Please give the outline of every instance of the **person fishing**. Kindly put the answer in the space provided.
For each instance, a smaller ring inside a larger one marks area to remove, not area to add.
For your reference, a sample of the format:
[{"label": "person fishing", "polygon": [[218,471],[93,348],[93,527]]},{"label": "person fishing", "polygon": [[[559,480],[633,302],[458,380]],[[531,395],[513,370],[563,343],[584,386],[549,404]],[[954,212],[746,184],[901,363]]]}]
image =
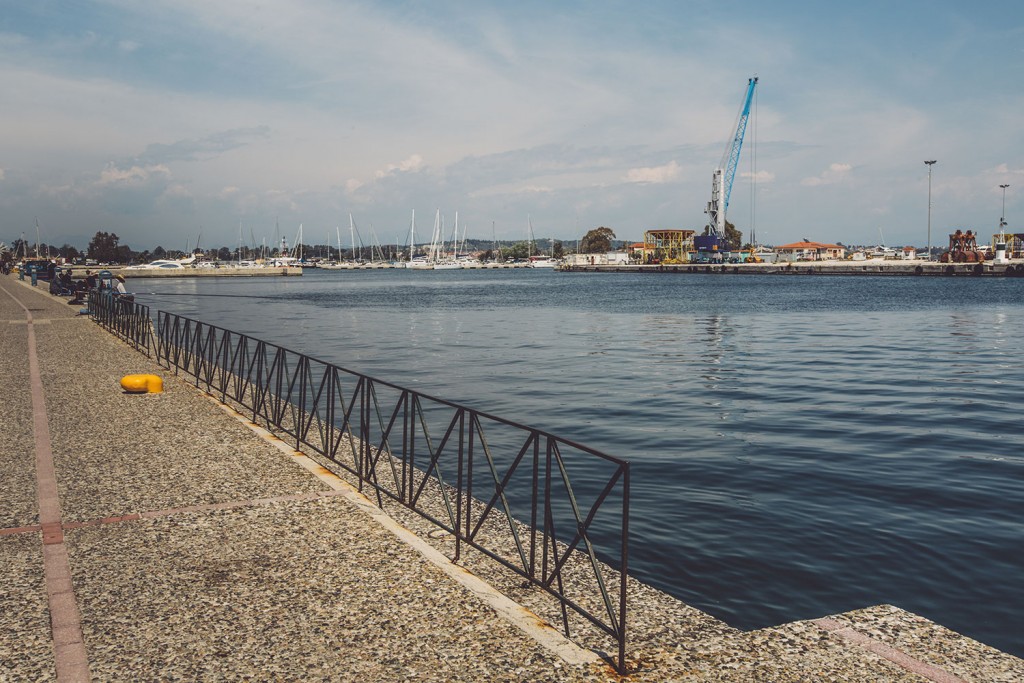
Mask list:
[{"label": "person fishing", "polygon": [[119,273],[115,276],[116,282],[114,289],[114,296],[120,301],[127,303],[134,302],[134,295],[128,292],[126,288],[124,275]]}]

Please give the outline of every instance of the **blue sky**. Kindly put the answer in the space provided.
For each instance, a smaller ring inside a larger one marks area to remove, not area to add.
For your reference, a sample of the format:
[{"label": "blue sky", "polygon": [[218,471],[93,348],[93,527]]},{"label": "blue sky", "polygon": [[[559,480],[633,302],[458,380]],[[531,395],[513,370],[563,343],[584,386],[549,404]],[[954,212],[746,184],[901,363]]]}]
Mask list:
[{"label": "blue sky", "polygon": [[294,237],[301,223],[306,243],[335,242],[337,225],[347,246],[350,212],[365,240],[406,241],[413,208],[420,238],[427,237],[439,207],[450,225],[456,213],[473,238],[525,239],[529,216],[537,236],[573,240],[596,226],[610,226],[620,238],[639,240],[648,228],[701,228],[713,170],[722,157],[750,76],[761,79],[727,216],[747,236],[753,224],[759,242],[780,244],[805,238],[854,244],[924,245],[927,238],[927,159],[937,159],[932,182],[932,245],[941,244],[956,227],[995,232],[1005,183],[1009,227],[1023,233],[1024,202],[1024,2],[687,2],[395,2],[182,0],[0,1],[0,241],[34,237],[36,219],[44,242],[84,246],[97,230],[114,231],[133,249],[195,246],[235,246],[241,229],[245,243]]}]

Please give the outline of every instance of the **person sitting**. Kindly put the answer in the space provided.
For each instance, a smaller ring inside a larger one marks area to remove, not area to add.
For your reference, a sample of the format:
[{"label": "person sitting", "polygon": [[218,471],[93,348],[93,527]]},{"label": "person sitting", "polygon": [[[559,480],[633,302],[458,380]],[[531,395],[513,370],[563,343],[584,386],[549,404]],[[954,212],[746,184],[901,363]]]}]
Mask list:
[{"label": "person sitting", "polygon": [[116,284],[114,286],[114,296],[120,301],[129,303],[134,301],[134,295],[127,291],[125,285],[125,277],[120,273],[115,276],[116,280]]},{"label": "person sitting", "polygon": [[75,284],[72,278],[70,269],[64,269],[58,277],[63,294],[72,294],[75,288]]}]

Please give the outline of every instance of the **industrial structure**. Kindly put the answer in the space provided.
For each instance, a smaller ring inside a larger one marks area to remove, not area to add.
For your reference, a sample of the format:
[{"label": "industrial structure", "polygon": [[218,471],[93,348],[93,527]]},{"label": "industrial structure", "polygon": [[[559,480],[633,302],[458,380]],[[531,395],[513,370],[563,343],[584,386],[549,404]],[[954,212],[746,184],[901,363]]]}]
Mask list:
[{"label": "industrial structure", "polygon": [[748,86],[732,136],[719,165],[713,173],[711,198],[705,211],[708,216],[708,222],[704,234],[694,238],[698,260],[718,262],[722,261],[727,245],[725,239],[727,210],[749,116],[751,104],[758,78],[756,76],[748,80]]},{"label": "industrial structure", "polygon": [[949,235],[949,249],[941,255],[939,260],[943,263],[972,263],[985,261],[985,253],[978,248],[975,234],[969,229],[965,231],[958,229],[953,233]]},{"label": "industrial structure", "polygon": [[689,253],[693,251],[694,230],[665,229],[646,230],[644,235],[643,260],[647,263],[676,264],[689,262]]},{"label": "industrial structure", "polygon": [[[991,242],[996,252],[998,252],[998,245],[1004,244],[1004,258],[1009,259],[1024,258],[1024,233],[1001,233],[993,234]],[[996,253],[993,258],[997,257]]]}]

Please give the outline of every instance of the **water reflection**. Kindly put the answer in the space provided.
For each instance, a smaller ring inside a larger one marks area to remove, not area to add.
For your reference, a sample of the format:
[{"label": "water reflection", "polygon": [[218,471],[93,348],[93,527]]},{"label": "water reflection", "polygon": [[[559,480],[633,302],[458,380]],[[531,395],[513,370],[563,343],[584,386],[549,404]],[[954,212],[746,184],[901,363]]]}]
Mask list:
[{"label": "water reflection", "polygon": [[358,272],[264,283],[160,283],[183,293],[263,294],[272,300],[168,296],[148,303],[163,307],[168,300],[196,315],[380,377],[501,414],[630,459],[634,465],[634,567],[640,576],[739,626],[751,627],[813,617],[889,600],[1007,649],[1024,599],[1017,586],[1024,559],[1014,551],[1024,499],[1019,470],[1024,435],[1007,427],[1017,424],[1024,352],[1024,281],[839,278],[576,277],[534,273],[411,274]]}]

